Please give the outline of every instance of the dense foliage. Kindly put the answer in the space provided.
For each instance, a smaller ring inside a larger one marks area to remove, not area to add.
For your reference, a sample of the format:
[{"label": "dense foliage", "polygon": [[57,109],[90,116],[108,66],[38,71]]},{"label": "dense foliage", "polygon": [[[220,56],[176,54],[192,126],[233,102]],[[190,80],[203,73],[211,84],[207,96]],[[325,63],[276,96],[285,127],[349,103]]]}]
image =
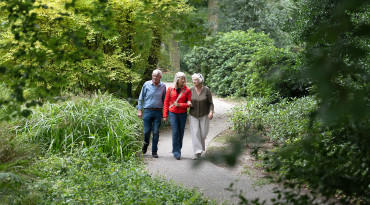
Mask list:
[{"label": "dense foliage", "polygon": [[39,202],[50,203],[70,203],[77,204],[81,203],[88,204],[179,204],[212,204],[208,200],[203,198],[196,190],[192,190],[182,187],[176,185],[172,182],[168,182],[161,178],[153,178],[133,159],[125,162],[113,161],[90,148],[91,149],[85,149],[73,155],[60,157],[56,156],[49,157],[41,160],[35,165],[34,170],[40,178],[37,182],[33,184],[34,190],[43,194],[43,199]]},{"label": "dense foliage", "polygon": [[[289,100],[291,101],[283,100],[280,103],[270,104],[271,99],[262,98],[253,98],[243,105],[234,108],[232,119],[233,127],[240,132],[245,139],[254,134],[267,135],[275,143],[280,145],[265,155],[265,162],[266,168],[279,174],[284,183],[290,186],[296,186],[297,184],[308,185],[317,195],[332,196],[336,195],[348,199],[356,200],[360,203],[366,203],[368,200],[368,180],[369,170],[366,164],[368,159],[356,144],[346,141],[342,138],[344,129],[336,130],[332,130],[325,126],[321,120],[314,120],[310,117],[317,109],[318,104],[316,100],[310,97]],[[293,181],[285,181],[289,179]]]},{"label": "dense foliage", "polygon": [[311,114],[317,109],[317,101],[312,97],[301,97],[303,98],[283,99],[278,103],[271,104],[272,98],[253,98],[249,100],[243,105],[233,108],[231,119],[233,126],[233,128],[239,131],[254,130],[260,132],[261,135],[268,135],[271,140],[276,142],[285,143],[293,142],[299,140],[313,130],[320,131],[318,128],[319,123],[317,122],[313,126],[310,118]]},{"label": "dense foliage", "polygon": [[[370,166],[370,142],[368,137],[370,120],[370,105],[369,101],[370,91],[369,81],[370,77],[369,62],[370,56],[368,31],[370,26],[369,10],[369,1],[329,1],[301,1],[299,12],[303,15],[298,19],[297,34],[298,40],[305,43],[305,58],[309,72],[317,88],[317,96],[320,101],[316,117],[322,120],[326,129],[330,134],[320,135],[312,132],[306,139],[307,143],[290,156],[285,155],[282,159],[286,160],[284,166],[289,167],[286,173],[286,179],[302,179],[309,182],[312,187],[319,189],[322,194],[332,196],[336,193],[344,194],[344,198],[354,198],[365,204],[370,201],[370,178],[368,173]],[[307,165],[306,169],[300,166],[292,166],[302,161]]]},{"label": "dense foliage", "polygon": [[314,104],[305,104],[313,101],[306,99],[289,101],[282,100],[282,104],[274,101],[258,100],[249,101],[247,105],[236,110],[234,116],[235,127],[239,129],[255,129],[264,131],[273,140],[279,140],[280,145],[266,156],[266,163],[271,171],[279,174],[280,178],[287,186],[297,188],[308,186],[312,191],[327,197],[338,196],[347,203],[369,204],[370,198],[370,179],[369,175],[370,161],[369,139],[368,137],[370,120],[369,85],[369,36],[365,34],[369,27],[369,3],[365,1],[297,1],[298,13],[294,33],[296,40],[303,48],[299,56],[300,66],[299,73],[307,73],[312,85],[311,93],[315,96]]},{"label": "dense foliage", "polygon": [[132,91],[140,91],[141,81],[149,78],[152,71],[157,65],[160,54],[159,49],[165,33],[181,25],[178,19],[185,16],[192,9],[182,0],[150,1],[119,1],[115,0],[105,1],[90,0],[70,1],[64,0],[42,1],[35,1],[1,0],[0,5],[2,11],[0,17],[1,22],[0,31],[1,38],[0,55],[0,79],[8,85],[12,93],[9,98],[0,99],[0,104],[6,104],[11,108],[7,115],[14,115],[14,110],[26,116],[30,114],[29,110],[21,109],[21,105],[26,103],[27,107],[42,103],[66,90],[74,92],[91,92],[99,90],[115,93],[121,97],[132,97]]},{"label": "dense foliage", "polygon": [[255,32],[253,29],[246,32],[242,31],[234,31],[227,33],[221,33],[216,36],[207,38],[204,45],[195,47],[184,59],[188,66],[189,72],[201,72],[205,77],[205,83],[217,94],[224,96],[232,95],[239,96],[269,96],[275,94],[285,96],[299,96],[306,92],[306,84],[297,80],[296,73],[298,70],[295,54],[284,49],[278,49],[273,44],[273,40],[262,32]]},{"label": "dense foliage", "polygon": [[[178,204],[182,203],[197,204],[206,204],[211,203],[194,190],[189,190],[150,176],[145,172],[136,155],[141,143],[142,124],[135,114],[135,110],[126,102],[107,95],[91,96],[96,90],[107,91],[122,97],[132,97],[133,93],[141,88],[141,81],[150,78],[151,71],[158,65],[162,43],[175,30],[179,37],[184,37],[181,33],[193,34],[194,38],[186,38],[186,44],[202,39],[203,31],[193,32],[196,25],[192,21],[196,16],[186,16],[191,10],[186,1],[178,0],[129,1],[71,0],[36,1],[0,0],[0,79],[1,83],[0,102],[1,125],[0,138],[0,196],[2,203],[17,204],[80,203],[101,203]],[[85,97],[79,95],[68,100],[62,97],[66,91],[73,94],[88,93]],[[19,113],[28,118],[18,118]],[[188,21],[179,21],[188,17]]]},{"label": "dense foliage", "polygon": [[214,204],[194,189],[192,190],[177,185],[164,179],[150,176],[145,170],[140,159],[136,156],[140,150],[142,131],[142,123],[136,116],[135,109],[125,101],[117,99],[108,94],[88,97],[81,96],[59,102],[45,104],[41,107],[34,108],[33,114],[27,118],[21,118],[6,122],[1,120],[0,141],[0,197],[5,204],[36,204],[83,203],[104,204],[108,203],[131,204],[165,204],[169,203],[178,204]]},{"label": "dense foliage", "polygon": [[145,171],[141,163],[133,158],[123,163],[119,161],[115,161],[93,148],[86,148],[77,151],[69,155],[53,155],[40,158],[31,166],[24,164],[20,164],[12,169],[0,169],[0,196],[4,204],[78,204],[82,203],[93,204],[181,204],[216,204],[204,197],[194,189],[190,189],[179,186],[162,178],[153,178]]},{"label": "dense foliage", "polygon": [[[210,35],[203,41],[207,31],[207,0],[123,0],[69,0],[38,1],[0,0],[0,119],[0,161],[5,164],[0,166],[0,194],[10,203],[22,203],[32,198],[37,203],[100,203],[101,193],[107,191],[105,202],[129,203],[139,199],[141,203],[207,203],[193,191],[175,192],[177,188],[162,181],[154,181],[161,185],[156,188],[131,156],[139,150],[139,141],[142,128],[129,104],[109,96],[75,99],[63,102],[56,102],[64,91],[76,93],[85,92],[90,94],[97,90],[107,91],[123,97],[130,97],[139,90],[143,80],[150,78],[151,71],[159,65],[169,69],[168,43],[180,40],[181,50],[187,53],[183,58],[183,71],[200,72],[206,77],[206,84],[218,95],[248,97],[248,103],[233,110],[232,121],[241,134],[250,131],[268,136],[278,146],[265,155],[265,163],[267,168],[277,174],[288,187],[298,188],[307,187],[312,191],[327,197],[335,196],[359,204],[368,204],[370,200],[370,141],[368,137],[370,120],[370,68],[370,39],[368,33],[370,29],[370,6],[367,0],[237,0],[233,1],[219,0],[219,30],[223,32]],[[40,178],[34,184],[21,167],[28,167],[38,150],[35,144],[41,144],[42,151],[63,152],[68,155],[49,156],[37,162],[36,173]],[[149,199],[159,190],[163,190],[160,201]],[[113,177],[112,188],[104,185],[107,176]],[[105,155],[128,162],[120,164],[108,159]],[[98,191],[89,197],[87,187],[95,187]],[[41,105],[32,113],[31,106]],[[31,117],[27,118],[15,118],[20,114]],[[82,186],[83,192],[73,192]],[[133,188],[144,188],[135,193]],[[124,183],[126,178],[134,184]],[[96,175],[96,180],[88,181]],[[126,170],[121,173],[117,169]]]},{"label": "dense foliage", "polygon": [[250,29],[254,29],[258,32],[264,31],[265,33],[269,34],[271,38],[275,40],[275,44],[279,47],[291,46],[290,28],[289,23],[293,22],[295,7],[294,2],[290,0],[277,0],[273,1],[259,0],[235,0],[231,1],[225,0],[219,0],[220,8],[220,31],[225,32],[240,30],[245,31]]}]

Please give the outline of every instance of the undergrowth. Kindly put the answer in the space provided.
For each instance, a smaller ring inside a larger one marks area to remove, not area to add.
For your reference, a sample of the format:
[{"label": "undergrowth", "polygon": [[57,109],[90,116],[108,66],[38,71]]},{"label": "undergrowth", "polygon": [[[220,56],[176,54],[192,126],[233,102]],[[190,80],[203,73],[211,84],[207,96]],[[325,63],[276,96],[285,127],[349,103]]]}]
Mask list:
[{"label": "undergrowth", "polygon": [[179,186],[162,178],[150,176],[145,170],[139,157],[142,140],[142,122],[136,117],[136,110],[126,102],[107,95],[97,95],[90,97],[75,97],[68,100],[56,103],[45,103],[42,107],[34,108],[32,116],[26,119],[0,122],[2,126],[0,140],[0,204],[216,204],[209,200],[196,190]]},{"label": "undergrowth", "polygon": [[309,188],[311,194],[317,197],[322,196],[327,199],[338,198],[345,204],[352,202],[359,204],[368,204],[369,198],[369,179],[368,158],[361,150],[361,144],[353,140],[355,136],[349,132],[343,127],[338,126],[334,129],[324,125],[322,121],[313,117],[318,107],[318,101],[313,97],[302,97],[304,98],[282,99],[278,102],[273,102],[267,98],[255,98],[251,99],[243,105],[235,107],[231,119],[233,124],[233,128],[240,133],[255,133],[259,135],[268,136],[270,141],[274,143],[276,147],[262,154],[264,168],[275,176],[281,182],[287,187],[297,190],[304,188]]},{"label": "undergrowth", "polygon": [[192,204],[209,204],[208,200],[203,198],[201,194],[193,190],[178,186],[161,178],[152,178],[134,157],[124,163],[119,161],[111,160],[104,155],[92,149],[86,148],[72,155],[62,156],[54,155],[40,160],[33,169],[41,179],[36,183],[32,185],[38,192],[45,193],[42,200],[47,203],[89,204]]}]

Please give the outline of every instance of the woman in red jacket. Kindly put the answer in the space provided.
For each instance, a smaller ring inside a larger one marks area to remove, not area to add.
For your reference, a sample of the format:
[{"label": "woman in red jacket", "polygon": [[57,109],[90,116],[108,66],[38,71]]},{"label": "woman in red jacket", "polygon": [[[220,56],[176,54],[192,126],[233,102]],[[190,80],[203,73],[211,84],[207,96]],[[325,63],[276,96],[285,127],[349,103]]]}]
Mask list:
[{"label": "woman in red jacket", "polygon": [[187,109],[191,104],[191,94],[190,90],[186,85],[186,77],[183,72],[179,72],[175,74],[174,85],[168,88],[166,94],[163,109],[163,121],[167,122],[167,117],[169,117],[170,122],[172,130],[172,148],[173,146],[172,152],[174,156],[179,161],[181,156],[181,151],[186,122],[187,116]]}]

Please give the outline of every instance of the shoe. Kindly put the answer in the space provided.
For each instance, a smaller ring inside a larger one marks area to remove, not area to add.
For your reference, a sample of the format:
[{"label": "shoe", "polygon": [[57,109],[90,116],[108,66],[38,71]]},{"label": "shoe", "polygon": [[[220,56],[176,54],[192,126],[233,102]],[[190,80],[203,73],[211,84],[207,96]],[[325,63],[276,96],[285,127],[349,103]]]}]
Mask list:
[{"label": "shoe", "polygon": [[158,156],[157,152],[152,152],[152,156],[155,158],[158,158]]},{"label": "shoe", "polygon": [[173,157],[177,160],[180,160],[180,156],[175,156]]},{"label": "shoe", "polygon": [[194,154],[192,158],[194,160],[196,160],[200,158],[201,157],[201,153],[196,153],[198,154]]},{"label": "shoe", "polygon": [[145,142],[142,149],[142,153],[145,154],[147,152],[148,144],[146,143]]}]

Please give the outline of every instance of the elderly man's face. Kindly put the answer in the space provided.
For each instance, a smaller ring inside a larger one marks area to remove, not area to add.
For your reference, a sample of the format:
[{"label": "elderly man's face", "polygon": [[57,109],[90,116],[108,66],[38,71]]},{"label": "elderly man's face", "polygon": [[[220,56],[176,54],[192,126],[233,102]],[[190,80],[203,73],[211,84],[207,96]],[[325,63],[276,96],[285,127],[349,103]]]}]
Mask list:
[{"label": "elderly man's face", "polygon": [[152,78],[153,84],[158,85],[160,81],[161,77],[161,75],[157,73],[152,73]]}]

